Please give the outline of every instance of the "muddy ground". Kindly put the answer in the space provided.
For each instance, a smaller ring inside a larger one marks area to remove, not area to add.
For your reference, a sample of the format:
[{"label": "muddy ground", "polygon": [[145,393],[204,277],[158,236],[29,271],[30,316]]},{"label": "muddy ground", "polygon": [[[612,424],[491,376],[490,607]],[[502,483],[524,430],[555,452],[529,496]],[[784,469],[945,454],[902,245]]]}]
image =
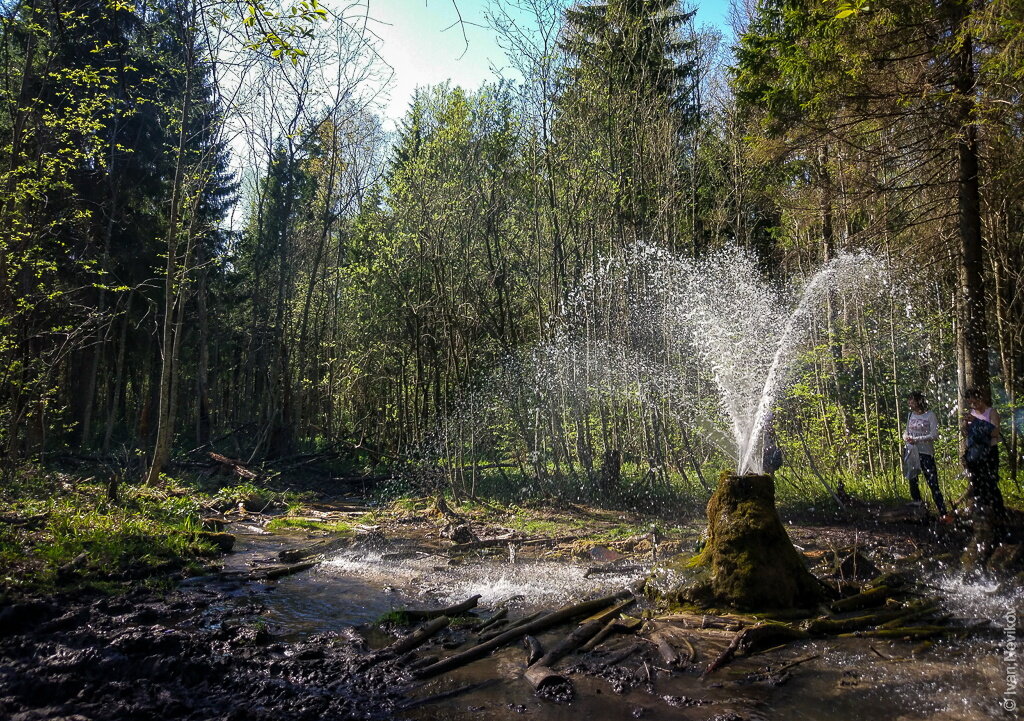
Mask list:
[{"label": "muddy ground", "polygon": [[[624,529],[643,526],[642,519],[573,507],[524,529],[506,526],[492,513],[470,516],[424,507],[373,515],[364,524],[348,503],[309,509],[311,517],[350,518],[353,528],[342,538],[311,531],[269,535],[259,533],[267,518],[256,514],[228,517],[226,529],[251,540],[224,558],[224,572],[191,581],[168,593],[139,588],[124,596],[29,598],[0,610],[0,719],[110,719],[533,719],[632,718],[732,721],[767,719],[986,719],[1008,714],[1000,704],[1000,640],[995,633],[944,640],[923,649],[918,641],[899,639],[808,639],[741,658],[706,676],[707,664],[728,645],[735,628],[696,629],[691,621],[667,621],[692,649],[690,657],[670,666],[643,634],[617,634],[589,652],[572,654],[556,668],[572,683],[573,697],[540,698],[524,679],[528,650],[516,643],[451,673],[423,680],[414,679],[414,669],[479,641],[478,626],[504,607],[512,620],[530,613],[529,599],[482,604],[406,658],[376,660],[372,650],[410,632],[414,626],[362,623],[325,632],[307,618],[304,626],[281,624],[284,590],[341,589],[352,579],[320,565],[268,580],[266,570],[281,568],[279,552],[329,541],[331,553],[374,554],[401,567],[403,558],[429,557],[426,575],[463,567],[471,580],[474,564],[506,562],[508,542],[487,545],[488,539],[514,538],[518,550],[508,562],[576,564],[591,579],[620,566],[626,576],[643,577],[653,561],[695,544],[701,522],[629,536]],[[948,530],[903,517],[878,525],[876,515],[864,514],[845,523],[803,523],[789,527],[793,541],[820,573],[853,549],[882,569],[922,561],[922,569],[957,541]],[[442,599],[420,594],[424,576],[410,575],[397,599],[420,598],[421,606],[444,605]],[[538,638],[548,648],[568,633],[564,626]],[[647,601],[630,611],[637,617],[656,615]],[[995,597],[1014,599],[1003,587]]]}]

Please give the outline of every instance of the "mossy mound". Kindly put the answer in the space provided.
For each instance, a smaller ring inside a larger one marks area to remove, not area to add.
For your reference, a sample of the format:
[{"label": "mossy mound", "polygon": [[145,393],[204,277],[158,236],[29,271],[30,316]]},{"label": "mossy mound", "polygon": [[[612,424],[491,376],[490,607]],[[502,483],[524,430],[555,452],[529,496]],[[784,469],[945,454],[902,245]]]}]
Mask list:
[{"label": "mossy mound", "polygon": [[824,599],[824,587],[810,573],[789,538],[776,511],[773,478],[761,475],[739,476],[723,475],[707,506],[709,523],[707,543],[702,552],[689,563],[698,574],[692,583],[676,592],[680,598],[699,605],[728,606],[743,610],[811,608]]}]

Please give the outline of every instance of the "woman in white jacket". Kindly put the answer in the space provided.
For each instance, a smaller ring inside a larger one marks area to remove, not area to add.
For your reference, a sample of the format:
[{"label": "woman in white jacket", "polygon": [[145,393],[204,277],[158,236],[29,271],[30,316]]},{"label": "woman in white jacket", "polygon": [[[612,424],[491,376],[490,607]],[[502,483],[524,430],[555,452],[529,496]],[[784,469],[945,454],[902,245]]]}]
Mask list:
[{"label": "woman in white jacket", "polygon": [[[946,516],[947,512],[941,490],[939,486],[934,456],[934,441],[938,439],[938,423],[934,412],[928,410],[923,394],[918,391],[913,391],[906,396],[910,412],[904,437],[905,442],[915,446],[919,454],[921,470],[931,491],[939,517]],[[915,476],[909,479],[911,497],[915,501],[921,500],[917,477]]]}]

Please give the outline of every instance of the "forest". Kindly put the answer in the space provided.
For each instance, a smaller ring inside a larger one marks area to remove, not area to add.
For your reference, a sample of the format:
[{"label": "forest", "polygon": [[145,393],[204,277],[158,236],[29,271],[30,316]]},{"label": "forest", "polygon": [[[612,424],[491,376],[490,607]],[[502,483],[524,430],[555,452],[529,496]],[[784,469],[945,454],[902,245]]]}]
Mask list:
[{"label": "forest", "polygon": [[392,132],[379,95],[391,71],[366,20],[374,6],[301,0],[3,0],[0,13],[0,515],[3,588],[34,592],[85,578],[205,553],[216,538],[194,539],[199,511],[174,499],[200,492],[233,502],[301,490],[341,494],[357,484],[370,505],[427,500],[457,520],[465,503],[512,508],[584,505],[663,517],[701,517],[718,479],[740,464],[718,440],[730,423],[712,384],[717,361],[701,356],[658,306],[658,271],[645,276],[636,267],[702,268],[723,317],[744,307],[731,285],[739,275],[788,309],[817,270],[868,256],[877,290],[861,303],[827,287],[769,415],[784,462],[773,478],[780,503],[788,509],[839,512],[866,502],[888,507],[910,500],[901,464],[909,392],[921,391],[939,420],[934,462],[952,511],[969,495],[959,421],[975,388],[1002,418],[998,483],[1008,508],[1024,503],[1024,4],[1017,0],[740,0],[732,5],[731,32],[697,23],[694,6],[679,0],[490,0],[483,17],[509,59],[505,74],[474,88],[439,81],[416,91]]},{"label": "forest", "polygon": [[[1014,2],[851,4],[765,2],[741,15],[736,44],[693,24],[692,12],[673,2],[586,3],[564,12],[561,2],[524,1],[494,4],[488,15],[523,79],[464,89],[443,83],[417,91],[395,136],[386,133],[369,97],[379,61],[355,20],[312,4],[280,9],[225,3],[11,3],[4,11],[4,217],[0,403],[0,446],[7,469],[67,451],[117,457],[133,478],[155,480],[183,452],[218,448],[250,462],[333,448],[387,464],[417,454],[464,395],[510,356],[548,338],[567,299],[601,259],[641,242],[694,258],[730,243],[754,252],[767,279],[783,283],[851,248],[878,255],[905,296],[869,316],[850,309],[823,321],[823,351],[808,359],[780,430],[796,461],[801,438],[829,479],[893,476],[905,392],[918,387],[954,417],[965,386],[992,386],[994,404],[1007,417],[1005,472],[1019,490],[1019,396],[1024,377],[1020,142],[1021,8]],[[579,411],[551,404],[530,430],[494,429],[502,440],[471,452],[518,465],[531,453],[564,474],[586,477],[608,449],[620,450],[631,469],[685,482],[687,469],[714,462],[719,452],[658,411],[611,399]]]}]

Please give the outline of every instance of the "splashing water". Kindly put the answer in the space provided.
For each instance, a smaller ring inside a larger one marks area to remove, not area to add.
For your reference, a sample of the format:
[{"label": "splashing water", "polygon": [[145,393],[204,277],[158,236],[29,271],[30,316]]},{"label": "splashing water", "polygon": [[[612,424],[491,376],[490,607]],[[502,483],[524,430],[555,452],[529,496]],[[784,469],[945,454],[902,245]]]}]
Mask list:
[{"label": "splashing water", "polygon": [[[627,359],[635,377],[646,377],[649,394],[677,396],[687,376],[709,374],[717,392],[718,407],[727,417],[732,436],[728,449],[740,473],[761,473],[760,440],[771,418],[770,409],[780,395],[827,298],[847,300],[876,286],[882,277],[881,264],[865,252],[838,256],[812,275],[795,298],[762,280],[753,254],[736,247],[727,247],[697,262],[648,246],[641,246],[623,256],[611,259],[585,282],[570,301],[565,326],[603,326],[612,329],[600,343],[589,346],[596,362],[587,365],[608,368],[609,345]],[[611,318],[601,318],[597,308],[608,308],[629,319],[624,325]],[[628,309],[606,301],[610,293],[618,293]],[[688,351],[672,359],[672,346]],[[700,406],[691,399],[682,399],[682,406]]]},{"label": "splashing water", "polygon": [[[460,398],[457,410],[444,418],[424,457],[447,457],[449,469],[463,465],[459,453],[528,459],[538,479],[548,473],[544,463],[574,453],[593,478],[600,459],[588,437],[592,426],[601,424],[606,452],[610,450],[606,409],[628,407],[652,425],[672,421],[684,440],[692,430],[702,447],[712,446],[733,459],[739,474],[762,472],[763,433],[771,424],[771,413],[826,311],[864,300],[885,283],[882,265],[865,252],[838,256],[802,282],[794,281],[788,287],[764,280],[754,254],[731,245],[696,260],[643,244],[602,259],[565,299],[559,313],[547,324],[547,340],[505,360],[479,389]],[[653,470],[658,459],[648,459]]]}]

